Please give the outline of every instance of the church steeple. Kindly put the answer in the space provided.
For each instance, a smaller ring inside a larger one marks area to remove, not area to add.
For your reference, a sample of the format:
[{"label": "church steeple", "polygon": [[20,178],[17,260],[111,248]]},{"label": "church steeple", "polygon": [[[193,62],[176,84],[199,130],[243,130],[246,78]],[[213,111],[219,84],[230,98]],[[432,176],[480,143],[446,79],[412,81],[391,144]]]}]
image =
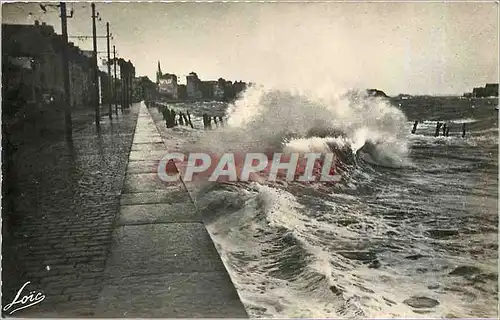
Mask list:
[{"label": "church steeple", "polygon": [[162,77],[162,73],[160,63],[160,61],[158,61],[158,68],[156,76],[157,83],[159,83],[159,79]]}]

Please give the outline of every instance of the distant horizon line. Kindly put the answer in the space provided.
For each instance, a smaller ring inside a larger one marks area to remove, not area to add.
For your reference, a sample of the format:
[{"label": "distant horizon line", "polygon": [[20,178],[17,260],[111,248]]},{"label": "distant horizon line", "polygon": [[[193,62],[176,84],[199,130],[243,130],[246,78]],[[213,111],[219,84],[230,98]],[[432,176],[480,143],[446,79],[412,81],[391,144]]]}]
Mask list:
[{"label": "distant horizon line", "polygon": [[[371,89],[376,89],[382,91],[390,97],[396,97],[401,95],[405,95],[417,97],[429,96],[440,97],[462,97],[466,93],[472,92],[473,88],[467,91],[456,93],[407,93],[401,92],[393,94],[394,93],[388,93],[384,90],[376,87],[372,87],[370,88],[366,88],[366,90]],[[233,80],[236,81],[241,81],[247,83],[258,84],[258,82],[251,81],[247,80],[243,80]],[[146,77],[155,83],[154,78],[151,80],[149,75],[144,75],[140,77],[146,76]],[[199,76],[197,72],[193,71],[189,71],[191,72],[185,74],[181,74],[180,76],[185,75],[189,75],[189,73],[194,72]],[[169,74],[177,76],[177,73],[171,73],[167,72],[161,74]],[[489,82],[485,82],[484,85],[489,84],[499,84],[497,83]],[[232,81],[224,77],[220,76],[218,77],[228,81]],[[202,78],[198,78],[202,81],[218,81],[216,80],[203,80]]]}]

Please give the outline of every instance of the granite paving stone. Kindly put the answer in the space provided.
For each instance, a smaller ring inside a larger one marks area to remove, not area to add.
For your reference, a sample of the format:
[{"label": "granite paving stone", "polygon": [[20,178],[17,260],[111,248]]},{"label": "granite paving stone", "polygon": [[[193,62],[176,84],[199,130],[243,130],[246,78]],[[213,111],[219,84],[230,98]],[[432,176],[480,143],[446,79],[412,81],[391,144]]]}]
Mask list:
[{"label": "granite paving stone", "polygon": [[148,191],[165,190],[165,185],[171,185],[172,183],[167,182],[163,182],[156,173],[150,172],[152,173],[141,173],[127,174],[124,182],[123,193],[147,192]]},{"label": "granite paving stone", "polygon": [[189,197],[182,186],[183,185],[178,184],[166,187],[162,190],[158,190],[149,192],[144,192],[130,193],[122,194],[120,201],[121,205],[140,204],[163,203],[171,203],[178,202],[189,201]]},{"label": "granite paving stone", "polygon": [[134,151],[166,151],[165,147],[163,143],[143,143],[139,144],[132,144],[132,146],[131,150]]},{"label": "granite paving stone", "polygon": [[[246,318],[247,316],[235,290],[226,274],[219,272],[205,272],[203,273],[172,273],[114,279],[103,291],[103,297],[99,302],[103,317],[125,317],[200,318],[221,318],[225,317],[238,318]],[[150,293],[145,296],[145,292]]]},{"label": "granite paving stone", "polygon": [[110,277],[117,278],[143,274],[143,275],[170,272],[204,272],[225,270],[214,246],[202,223],[175,223],[173,224],[157,224],[122,226],[116,230],[110,256],[107,263]]},{"label": "granite paving stone", "polygon": [[131,151],[129,159],[131,161],[150,161],[161,160],[167,153],[167,151],[157,150],[153,150],[155,151]]},{"label": "granite paving stone", "polygon": [[168,204],[164,203],[160,204],[149,204],[129,205],[121,206],[120,213],[120,217],[118,223],[119,225],[153,223],[183,222],[203,222],[196,208],[187,201],[178,203]]},{"label": "granite paving stone", "polygon": [[127,173],[146,173],[157,172],[158,165],[158,161],[129,161],[127,168]]}]

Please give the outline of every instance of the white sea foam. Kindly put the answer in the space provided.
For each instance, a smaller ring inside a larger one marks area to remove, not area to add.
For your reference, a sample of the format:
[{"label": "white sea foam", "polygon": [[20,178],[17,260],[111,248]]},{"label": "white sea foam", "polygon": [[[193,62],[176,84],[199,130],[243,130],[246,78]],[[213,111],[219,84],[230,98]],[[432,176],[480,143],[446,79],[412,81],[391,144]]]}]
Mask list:
[{"label": "white sea foam", "polygon": [[[470,295],[457,285],[462,279],[449,277],[448,273],[456,267],[450,261],[465,265],[475,265],[469,257],[448,257],[440,246],[441,240],[429,239],[426,233],[425,220],[436,220],[441,212],[428,201],[437,201],[434,194],[425,192],[433,180],[426,175],[416,174],[421,181],[417,182],[406,176],[406,184],[395,183],[404,178],[406,173],[399,173],[393,178],[387,169],[383,172],[356,170],[358,180],[348,181],[343,187],[350,192],[323,198],[315,195],[309,206],[302,203],[312,190],[327,194],[332,191],[316,186],[304,191],[303,198],[292,191],[293,185],[281,186],[270,184],[238,185],[230,191],[217,191],[214,198],[207,197],[207,208],[221,207],[222,213],[207,226],[212,236],[250,315],[256,317],[431,317],[480,315],[480,312],[471,312],[469,307],[483,308],[491,299],[491,293],[469,288]],[[438,137],[410,134],[406,119],[385,102],[337,94],[325,99],[325,93],[313,95],[304,91],[257,88],[253,88],[230,108],[227,127],[204,133],[197,147],[214,151],[262,151],[279,149],[288,152],[319,152],[327,150],[333,145],[340,149],[346,147],[377,164],[403,163],[407,155],[408,143],[435,146],[439,144],[476,144],[475,138],[463,139],[459,136]],[[402,301],[413,295],[425,296],[438,300],[440,304],[421,316]],[[381,268],[369,268],[367,263],[343,256],[339,251],[371,254],[371,249],[381,249],[375,254],[382,264]],[[384,182],[383,193],[360,195],[368,185]],[[413,214],[421,214],[416,224],[404,218],[391,220],[384,216],[406,216],[411,220]],[[279,273],[291,263],[297,275],[287,277]],[[415,261],[404,258],[411,254],[421,254],[432,258]],[[476,294],[480,302],[463,302]],[[440,282],[441,288],[430,290],[428,286]],[[463,291],[452,293],[445,290],[445,286]],[[294,240],[287,246],[283,245],[283,240]],[[335,295],[330,286],[337,288],[340,293]]]},{"label": "white sea foam", "polygon": [[255,86],[249,88],[242,97],[229,107],[227,113],[227,125],[204,135],[198,145],[200,149],[208,149],[215,152],[236,151],[268,151],[285,148],[300,151],[326,150],[329,144],[334,144],[340,147],[349,146],[354,153],[369,143],[375,149],[379,159],[388,158],[395,163],[404,161],[408,151],[405,125],[406,119],[402,112],[384,100],[371,98],[360,92],[311,91],[295,89],[295,90],[272,89]]}]

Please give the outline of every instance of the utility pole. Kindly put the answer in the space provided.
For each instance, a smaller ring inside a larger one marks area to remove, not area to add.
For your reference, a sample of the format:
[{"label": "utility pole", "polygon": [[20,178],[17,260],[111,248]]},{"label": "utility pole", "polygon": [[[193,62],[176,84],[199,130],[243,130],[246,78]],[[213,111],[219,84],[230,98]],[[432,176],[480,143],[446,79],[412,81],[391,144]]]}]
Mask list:
[{"label": "utility pole", "polygon": [[116,65],[116,49],[114,44],[113,46],[113,53],[114,71],[114,91],[113,98],[115,105],[115,112],[117,116],[118,114],[118,108],[116,98],[117,100],[117,84]]},{"label": "utility pole", "polygon": [[126,64],[125,61],[121,61],[120,66],[120,70],[122,82],[122,102],[121,106],[122,112],[127,105],[127,96],[128,84],[127,75],[128,69]]},{"label": "utility pole", "polygon": [[112,119],[112,109],[111,100],[112,80],[111,68],[110,59],[110,37],[109,26],[109,22],[106,23],[107,33],[107,51],[108,77],[109,81],[108,86],[108,96],[109,114],[109,118]]},{"label": "utility pole", "polygon": [[134,85],[133,81],[132,64],[129,59],[128,63],[129,71],[128,77],[130,86],[129,85],[128,94],[129,99],[128,97],[129,105],[126,107],[128,107],[132,106],[133,98],[132,94],[133,92]]},{"label": "utility pole", "polygon": [[125,105],[121,107],[123,108],[124,106],[126,110],[128,107],[128,72],[128,66],[126,60],[125,62],[124,60],[123,65],[125,68],[125,72],[124,76],[125,82],[125,95],[124,97],[125,101]]},{"label": "utility pole", "polygon": [[130,96],[131,98],[131,105],[134,101],[134,85],[135,69],[133,65],[129,59],[129,61],[131,68],[130,80],[131,86]]},{"label": "utility pole", "polygon": [[125,103],[124,92],[125,94],[125,71],[126,73],[125,67],[123,63],[120,58],[119,62],[120,72],[120,107],[123,113],[123,107]]},{"label": "utility pole", "polygon": [[66,2],[60,2],[61,24],[62,28],[63,46],[62,50],[63,60],[64,91],[65,117],[66,137],[71,139],[72,135],[72,128],[71,107],[70,84],[69,74],[68,41],[67,25],[67,21]]},{"label": "utility pole", "polygon": [[128,110],[130,103],[130,67],[127,61],[125,63],[127,67],[127,71],[126,75],[127,79],[127,83],[126,100],[126,107]]},{"label": "utility pole", "polygon": [[91,4],[92,12],[92,18],[93,40],[93,50],[94,78],[95,108],[95,117],[96,125],[99,126],[100,121],[99,98],[99,79],[97,59],[97,42],[96,27],[96,23],[95,4],[93,3]]}]

